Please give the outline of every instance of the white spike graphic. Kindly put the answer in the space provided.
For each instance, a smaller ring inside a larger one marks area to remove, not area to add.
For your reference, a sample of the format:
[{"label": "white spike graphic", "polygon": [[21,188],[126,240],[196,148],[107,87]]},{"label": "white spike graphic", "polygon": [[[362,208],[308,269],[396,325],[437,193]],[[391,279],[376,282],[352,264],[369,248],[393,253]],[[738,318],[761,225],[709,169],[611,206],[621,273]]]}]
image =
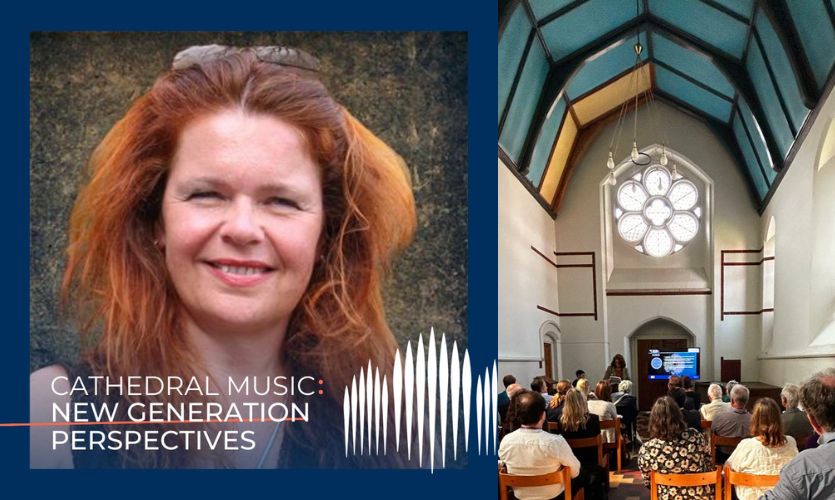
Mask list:
[{"label": "white spike graphic", "polygon": [[458,356],[457,340],[453,345],[451,357],[450,368],[451,380],[450,378],[451,405],[453,444],[453,453],[454,459],[457,459],[458,427],[459,409],[460,393],[459,395],[460,385],[460,364]]},{"label": "white spike graphic", "polygon": [[394,361],[393,376],[392,380],[393,388],[394,415],[395,431],[396,451],[399,452],[400,436],[402,387],[403,383],[402,374],[402,369],[400,359],[400,351],[397,349]]},{"label": "white spike graphic", "polygon": [[494,360],[492,375],[491,390],[491,398],[492,402],[491,413],[493,416],[494,421],[493,428],[493,453],[497,454],[497,442],[499,422],[498,423],[497,396],[497,364]]},{"label": "white spike graphic", "polygon": [[411,460],[412,427],[413,415],[414,374],[413,358],[410,340],[407,345],[404,376],[405,398],[406,425],[407,459]]},{"label": "white spike graphic", "polygon": [[[470,356],[466,348],[460,354],[457,342],[453,341],[450,350],[445,333],[441,333],[440,345],[436,345],[435,328],[431,328],[427,341],[420,335],[414,352],[409,340],[402,359],[398,348],[391,366],[373,366],[371,360],[352,378],[350,386],[345,386],[343,401],[344,449],[347,458],[350,449],[355,456],[380,454],[380,441],[382,437],[382,455],[388,455],[389,417],[393,417],[396,452],[400,452],[401,430],[405,426],[407,460],[411,461],[412,436],[416,428],[418,466],[423,467],[424,439],[428,442],[427,456],[429,469],[433,472],[436,464],[436,442],[440,440],[440,466],[445,469],[448,437],[448,424],[452,420],[452,438],[453,459],[457,461],[459,433],[463,435],[465,453],[469,452],[469,437],[472,410],[474,409],[478,455],[496,454],[498,443],[497,393],[498,366],[496,360],[481,373],[473,373]],[[458,432],[463,419],[463,432]],[[387,376],[391,368],[391,379]]]},{"label": "white spike graphic", "polygon": [[384,375],[382,383],[382,406],[383,450],[383,454],[386,455],[387,453],[387,449],[386,445],[387,441],[387,433],[388,411],[388,390],[387,377]]},{"label": "white spike graphic", "polygon": [[469,431],[470,427],[472,380],[471,366],[469,357],[468,350],[465,350],[464,354],[462,372],[462,389],[463,393],[462,397],[463,403],[463,413],[465,452],[468,451]]},{"label": "white spike graphic", "polygon": [[441,455],[442,463],[441,468],[445,467],[447,431],[447,421],[449,377],[449,369],[445,334],[442,334],[439,359],[438,361],[439,371],[439,378],[438,382],[439,388],[440,418]]},{"label": "white spike graphic", "polygon": [[365,406],[365,382],[364,367],[360,371],[360,375],[358,387],[359,403],[358,402],[359,410],[359,425],[360,435],[359,439],[360,449],[360,455],[362,455],[364,450]]},{"label": "white spike graphic", "polygon": [[343,408],[344,426],[344,434],[345,456],[348,457],[349,441],[349,431],[350,409],[350,401],[349,390],[347,385],[344,396]]},{"label": "white spike graphic", "polygon": [[490,383],[489,368],[485,368],[485,373],[483,389],[484,393],[483,399],[484,405],[484,447],[485,455],[489,453],[489,441],[491,420],[490,413],[491,404]]},{"label": "white spike graphic", "polygon": [[436,431],[437,385],[437,358],[435,344],[434,329],[431,329],[428,345],[428,364],[427,368],[428,380],[428,399],[429,437],[430,453],[429,457],[430,471],[434,473],[434,459]]},{"label": "white spike graphic", "polygon": [[481,455],[481,435],[482,413],[483,393],[481,379],[481,375],[477,376],[476,395],[476,415],[477,423],[476,421],[477,439],[477,446],[478,454]]},{"label": "white spike graphic", "polygon": [[380,378],[379,367],[375,368],[374,387],[374,407],[375,429],[375,453],[379,456],[380,433],[381,393],[381,382]]},{"label": "white spike graphic", "polygon": [[369,359],[368,367],[366,373],[366,394],[367,416],[367,429],[368,453],[370,456],[372,452],[371,446],[372,438],[372,416],[373,394],[373,390],[372,367]]},{"label": "white spike graphic", "polygon": [[421,333],[419,337],[415,367],[416,390],[417,402],[417,421],[418,443],[418,458],[419,466],[422,467],[422,459],[424,428],[424,418],[426,390],[426,366],[424,346]]},{"label": "white spike graphic", "polygon": [[351,394],[351,414],[352,442],[352,450],[354,455],[356,455],[356,447],[357,409],[357,391],[356,376],[352,377]]}]

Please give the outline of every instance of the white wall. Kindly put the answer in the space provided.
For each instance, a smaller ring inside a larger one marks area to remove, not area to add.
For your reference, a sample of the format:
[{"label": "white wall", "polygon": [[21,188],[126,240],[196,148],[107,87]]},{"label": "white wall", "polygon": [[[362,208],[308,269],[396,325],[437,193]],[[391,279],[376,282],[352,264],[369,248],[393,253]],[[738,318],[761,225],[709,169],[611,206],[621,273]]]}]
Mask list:
[{"label": "white wall", "polygon": [[540,328],[547,320],[559,324],[560,319],[537,309],[537,304],[556,311],[559,307],[556,269],[530,249],[532,245],[548,256],[556,249],[554,221],[506,166],[499,159],[498,166],[498,330],[499,379],[507,373],[515,375],[519,383],[528,388],[534,376],[544,374],[544,367],[540,367],[542,352],[540,337]]},{"label": "white wall", "polygon": [[761,218],[764,239],[768,222],[773,216],[776,224],[774,274],[775,287],[773,333],[762,339],[763,350],[760,354],[760,380],[778,385],[788,381],[799,382],[822,368],[835,365],[835,160],[820,153],[827,133],[835,134],[829,126],[835,114],[835,97],[831,93],[826,99],[815,121]]},{"label": "white wall", "polygon": [[[664,123],[669,146],[695,164],[714,185],[708,259],[712,264],[706,277],[713,295],[644,296],[606,297],[601,278],[597,284],[597,294],[602,306],[600,321],[589,318],[562,318],[563,356],[567,369],[573,372],[573,363],[585,369],[591,378],[601,375],[615,353],[622,353],[631,359],[627,337],[640,325],[656,317],[666,317],[681,324],[696,336],[696,345],[702,347],[702,373],[705,378],[718,377],[718,356],[742,359],[743,379],[755,380],[759,374],[756,358],[760,332],[759,317],[744,316],[719,318],[719,262],[721,249],[756,249],[762,245],[759,218],[745,178],[725,147],[702,122],[660,102],[657,106],[658,118]],[[605,164],[614,124],[610,124],[597,136],[576,168],[556,220],[558,251],[595,251],[602,261],[605,256],[602,223],[600,185],[607,173]],[[759,303],[760,293],[758,268],[752,268],[752,272],[736,276],[726,289],[726,299],[735,300],[743,307],[750,302],[752,308]],[[561,311],[566,310],[566,300],[580,283],[562,278],[559,283]],[[639,127],[638,147],[659,142],[661,138],[650,133],[650,127]],[[684,255],[667,261],[669,266],[689,266],[704,257]],[[621,137],[621,150],[614,153],[616,158],[628,155],[629,139]],[[646,107],[639,109],[639,123],[650,123]],[[615,259],[614,263],[635,261],[628,259]],[[633,359],[629,367],[632,373],[636,372]]]}]

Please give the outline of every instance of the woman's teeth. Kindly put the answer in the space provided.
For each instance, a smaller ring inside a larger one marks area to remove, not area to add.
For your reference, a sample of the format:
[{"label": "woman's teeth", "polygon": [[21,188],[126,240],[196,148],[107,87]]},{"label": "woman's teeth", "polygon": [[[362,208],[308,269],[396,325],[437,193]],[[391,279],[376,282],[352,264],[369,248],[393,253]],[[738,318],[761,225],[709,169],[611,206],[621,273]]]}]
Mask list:
[{"label": "woman's teeth", "polygon": [[215,266],[226,273],[241,275],[251,275],[263,273],[267,270],[263,268],[245,267],[241,267],[222,265]]}]

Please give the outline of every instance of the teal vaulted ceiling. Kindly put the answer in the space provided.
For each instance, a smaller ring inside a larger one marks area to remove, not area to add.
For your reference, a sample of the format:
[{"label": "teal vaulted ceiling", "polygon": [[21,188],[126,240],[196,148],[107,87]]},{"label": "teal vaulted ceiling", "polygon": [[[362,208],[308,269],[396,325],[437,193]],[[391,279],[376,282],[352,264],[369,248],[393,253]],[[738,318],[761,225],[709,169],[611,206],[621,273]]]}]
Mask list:
[{"label": "teal vaulted ceiling", "polygon": [[[624,101],[643,103],[648,89],[658,98],[702,120],[729,147],[762,209],[791,160],[811,114],[832,87],[835,56],[835,0],[499,0],[498,57],[498,141],[500,157],[524,178],[529,188],[550,210],[557,211],[573,167],[582,157],[593,130],[615,117]],[[636,71],[635,40],[644,46]]]}]

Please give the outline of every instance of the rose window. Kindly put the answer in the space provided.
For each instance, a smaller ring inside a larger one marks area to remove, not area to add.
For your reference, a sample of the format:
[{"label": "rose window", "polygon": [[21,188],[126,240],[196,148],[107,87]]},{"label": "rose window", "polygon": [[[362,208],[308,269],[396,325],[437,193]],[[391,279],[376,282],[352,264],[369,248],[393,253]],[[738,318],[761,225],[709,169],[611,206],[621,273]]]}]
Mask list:
[{"label": "rose window", "polygon": [[616,210],[617,228],[621,238],[640,252],[655,257],[663,257],[679,251],[697,235],[700,224],[701,208],[697,206],[699,195],[694,183],[678,174],[674,167],[672,175],[664,166],[655,164],[649,167],[642,173],[637,174],[619,185],[616,195]]}]

